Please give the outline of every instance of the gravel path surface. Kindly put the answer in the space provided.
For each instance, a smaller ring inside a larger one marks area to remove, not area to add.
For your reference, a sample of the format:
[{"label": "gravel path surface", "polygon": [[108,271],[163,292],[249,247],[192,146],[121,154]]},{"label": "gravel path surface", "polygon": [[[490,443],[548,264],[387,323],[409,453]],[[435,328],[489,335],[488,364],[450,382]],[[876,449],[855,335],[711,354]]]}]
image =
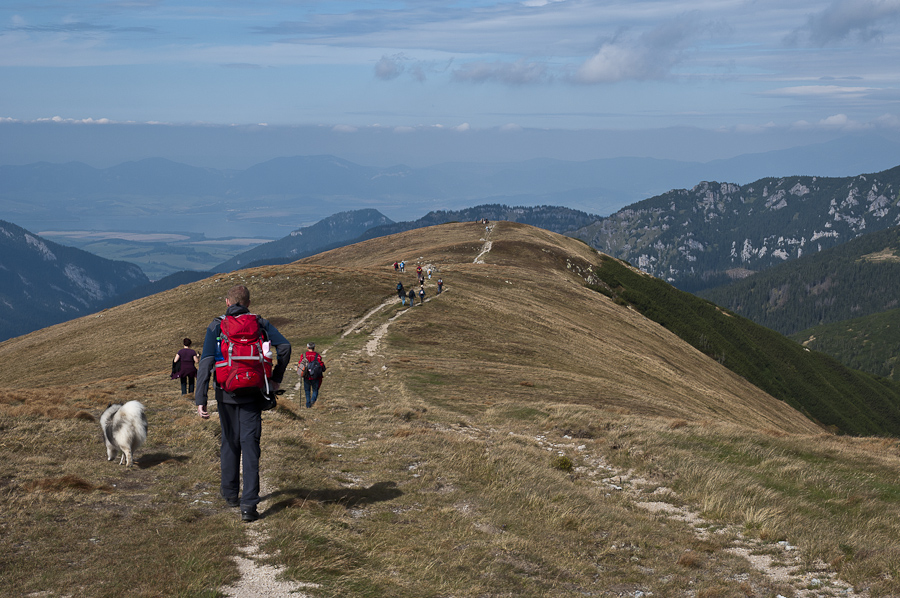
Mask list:
[{"label": "gravel path surface", "polygon": [[[224,595],[233,598],[310,598],[301,590],[319,587],[319,584],[279,581],[277,578],[282,568],[260,563],[259,559],[269,557],[261,548],[267,537],[265,520],[261,519],[255,522],[246,524],[248,544],[240,550],[244,554],[235,558],[240,572],[240,580],[234,584],[220,589]],[[258,506],[259,511],[264,513],[267,507],[267,497],[272,496],[275,490],[261,473],[260,480],[260,494],[262,499]],[[302,381],[294,387],[293,392],[297,392],[302,386]],[[235,510],[235,516],[239,516],[239,511]]]}]

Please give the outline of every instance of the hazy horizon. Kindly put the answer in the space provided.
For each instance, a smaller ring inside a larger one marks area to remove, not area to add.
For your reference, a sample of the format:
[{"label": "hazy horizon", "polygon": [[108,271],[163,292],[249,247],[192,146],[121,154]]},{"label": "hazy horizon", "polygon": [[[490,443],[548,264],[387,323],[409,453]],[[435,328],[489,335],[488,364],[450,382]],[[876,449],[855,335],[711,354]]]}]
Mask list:
[{"label": "hazy horizon", "polygon": [[[703,163],[740,156],[821,144],[850,136],[874,135],[900,144],[900,130],[794,128],[739,132],[676,127],[656,130],[584,130],[504,128],[453,130],[436,127],[418,127],[400,131],[383,127],[367,127],[348,132],[332,126],[232,126],[201,124],[185,125],[122,123],[86,123],[58,120],[25,123],[8,120],[0,123],[0,165],[21,165],[43,162],[57,163],[82,162],[96,168],[106,168],[126,162],[152,158],[163,158],[199,167],[222,169],[243,169],[274,158],[303,155],[332,155],[366,166],[385,167],[403,164],[418,168],[449,162],[516,162],[542,158],[575,161],[630,157]],[[836,176],[849,173],[797,173]]]}]

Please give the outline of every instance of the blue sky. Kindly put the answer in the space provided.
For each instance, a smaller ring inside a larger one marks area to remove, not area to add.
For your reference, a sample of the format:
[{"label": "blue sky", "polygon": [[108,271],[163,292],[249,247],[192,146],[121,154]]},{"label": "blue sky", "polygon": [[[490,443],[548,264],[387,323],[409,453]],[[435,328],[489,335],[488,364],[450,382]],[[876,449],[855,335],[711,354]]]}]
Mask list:
[{"label": "blue sky", "polygon": [[[662,131],[682,128],[729,136],[733,155],[745,147],[776,147],[862,130],[900,136],[900,0],[621,0],[616,2],[579,0],[469,1],[330,1],[4,0],[0,5],[0,124],[56,120],[62,124],[155,123],[165,126],[229,125],[318,126],[345,135],[376,128],[404,134],[433,128],[455,133],[490,130],[500,134],[532,129],[575,131]],[[678,152],[677,144],[662,143],[670,154]]]}]

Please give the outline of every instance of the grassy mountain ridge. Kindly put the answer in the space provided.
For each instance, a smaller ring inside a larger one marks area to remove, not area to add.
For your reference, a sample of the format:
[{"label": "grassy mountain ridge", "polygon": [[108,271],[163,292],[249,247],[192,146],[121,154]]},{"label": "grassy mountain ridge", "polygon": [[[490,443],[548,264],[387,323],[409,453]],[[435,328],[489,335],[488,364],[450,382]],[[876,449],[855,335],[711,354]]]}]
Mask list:
[{"label": "grassy mountain ridge", "polygon": [[[367,241],[287,264],[217,275],[0,344],[0,356],[18,366],[0,371],[0,491],[6,510],[0,542],[0,594],[75,594],[95,596],[222,595],[241,575],[233,559],[258,541],[261,562],[282,565],[281,575],[312,596],[517,596],[626,595],[756,597],[797,594],[803,587],[756,570],[737,548],[781,555],[837,593],[830,581],[837,574],[873,597],[895,594],[900,485],[896,480],[897,442],[884,439],[851,439],[826,434],[790,406],[764,393],[646,317],[588,288],[603,258],[580,241],[519,224],[498,222],[490,233],[477,223],[445,224]],[[279,408],[263,415],[264,502],[253,535],[218,498],[218,423],[201,421],[168,378],[168,364],[185,335],[198,339],[211,318],[222,311],[224,292],[238,281],[252,288],[252,309],[271,319],[296,347],[315,339],[329,367],[317,408],[305,410],[289,376]],[[139,399],[149,407],[150,435],[131,472],[106,462],[95,417],[108,402]],[[430,280],[427,303],[404,311],[394,299],[395,258],[436,266],[446,288],[438,297]],[[690,524],[640,506],[652,503],[701,515],[718,533],[704,535]],[[135,554],[125,571],[112,572],[108,563],[122,553]],[[798,547],[792,554],[778,548],[782,540]]]},{"label": "grassy mountain ridge", "polygon": [[[311,226],[299,229],[288,236],[247,251],[218,266],[215,271],[227,271],[240,267],[253,267],[267,265],[283,264],[318,253],[367,240],[403,232],[451,222],[469,222],[485,219],[490,221],[503,220],[524,223],[562,233],[579,228],[596,219],[594,215],[560,206],[541,205],[537,206],[513,206],[502,204],[485,204],[457,210],[443,210],[431,211],[421,218],[409,221],[393,222],[374,210],[359,210],[333,215]],[[342,235],[323,235],[321,230],[330,231],[336,228],[335,223],[349,220],[360,222],[366,226],[357,226],[357,234],[349,235],[346,226],[341,229]]]},{"label": "grassy mountain ridge", "polygon": [[[558,334],[557,318],[563,330],[586,335],[582,343],[593,343],[593,332],[600,324],[576,323],[584,314],[557,300],[558,284],[568,293],[580,295],[578,302],[599,303],[591,319],[604,320],[614,305],[583,287],[583,279],[570,273],[567,260],[581,259],[585,270],[599,257],[579,241],[524,225],[502,223],[504,235],[492,241],[491,264],[460,263],[459,254],[476,256],[483,246],[484,227],[474,222],[419,229],[326,252],[285,266],[263,267],[210,278],[31,334],[21,342],[34,348],[34,363],[25,367],[46,382],[71,378],[67,371],[47,372],[39,355],[68,354],[76,363],[94,358],[90,344],[66,340],[61,331],[76,336],[90,330],[117,354],[127,353],[131,336],[140,339],[139,346],[150,352],[136,364],[123,363],[118,367],[108,366],[111,375],[146,374],[167,361],[170,347],[184,336],[199,336],[212,316],[221,311],[220,299],[235,280],[247,281],[258,290],[253,307],[276,321],[287,337],[334,338],[369,307],[394,294],[397,276],[391,266],[399,254],[407,256],[406,287],[414,282],[413,262],[432,263],[442,275],[454,301],[465,298],[474,305],[482,303],[488,321],[512,307],[505,317],[516,332],[507,342],[477,334],[483,358],[505,363],[510,357],[501,347],[515,347],[520,368],[527,369],[539,346],[552,347],[557,360],[551,378],[575,374],[586,382],[597,374],[594,364],[601,356],[568,359],[572,340]],[[716,386],[716,396],[725,392],[744,397],[748,392],[780,411],[780,404],[718,366],[703,376],[709,379],[701,392],[672,370],[671,360],[643,355],[644,348],[623,340],[620,350],[633,355],[627,359],[599,347],[604,361],[637,359],[650,369],[672,374],[680,383],[670,380],[663,385],[669,392],[683,395],[680,407],[655,397],[663,391],[627,390],[640,409],[687,417],[687,404],[702,413],[704,397]],[[682,341],[640,316],[635,323],[661,345],[659,353],[672,352]],[[472,326],[462,322],[440,325],[440,344],[450,347],[475,346],[450,339]],[[533,312],[542,314],[550,304],[561,312],[553,317],[542,315],[527,319],[522,314],[521,302],[527,300]],[[505,296],[513,284],[500,278],[509,269],[520,280],[515,299]],[[709,368],[705,356],[684,356],[691,368]],[[636,380],[644,376],[646,370],[621,363],[613,371],[631,371]],[[791,429],[811,430],[809,424],[796,417],[789,418]],[[598,393],[587,385],[580,400],[594,402]],[[468,319],[473,308],[460,306],[458,318]],[[85,346],[83,354],[72,355],[70,346]],[[20,370],[15,378],[24,382],[31,378]],[[460,243],[460,230],[472,240]],[[600,373],[602,381],[613,377],[609,372]],[[180,309],[179,304],[190,304],[190,309]],[[539,337],[535,322],[542,322]]]}]

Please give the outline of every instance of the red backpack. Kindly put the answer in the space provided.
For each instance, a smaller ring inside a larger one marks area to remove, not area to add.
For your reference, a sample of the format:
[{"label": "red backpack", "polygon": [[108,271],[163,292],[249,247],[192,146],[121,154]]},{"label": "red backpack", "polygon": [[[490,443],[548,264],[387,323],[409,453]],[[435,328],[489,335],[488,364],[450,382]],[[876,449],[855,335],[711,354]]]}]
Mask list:
[{"label": "red backpack", "polygon": [[268,392],[268,379],[272,374],[272,353],[255,314],[246,313],[235,316],[223,316],[220,322],[221,335],[219,339],[219,349],[215,365],[216,381],[223,390],[230,393],[239,392],[244,389],[260,389]]}]

